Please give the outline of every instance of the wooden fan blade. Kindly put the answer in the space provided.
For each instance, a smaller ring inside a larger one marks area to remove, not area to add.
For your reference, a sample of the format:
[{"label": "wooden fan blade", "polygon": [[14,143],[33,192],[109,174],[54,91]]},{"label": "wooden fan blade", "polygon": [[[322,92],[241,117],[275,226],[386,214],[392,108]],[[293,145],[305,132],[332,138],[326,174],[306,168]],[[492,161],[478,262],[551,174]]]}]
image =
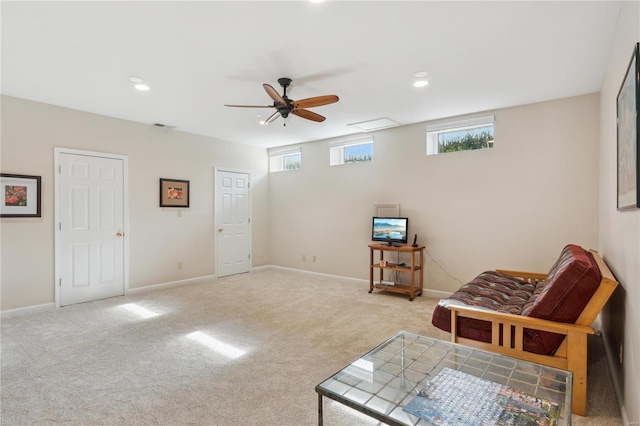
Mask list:
[{"label": "wooden fan blade", "polygon": [[278,103],[286,105],[286,103],[284,99],[273,87],[268,84],[264,83],[263,86],[265,90],[272,100],[276,103]]},{"label": "wooden fan blade", "polygon": [[304,109],[293,109],[292,113],[302,118],[318,122],[323,122],[326,118],[323,116],[308,110]]},{"label": "wooden fan blade", "polygon": [[280,114],[277,110],[276,112],[271,115],[271,116],[266,119],[264,123],[265,125],[269,124],[277,119],[280,115]]},{"label": "wooden fan blade", "polygon": [[229,107],[233,107],[252,108],[274,108],[274,106],[272,105],[263,106],[249,105],[232,105],[226,104],[224,106]]},{"label": "wooden fan blade", "polygon": [[338,96],[334,95],[326,95],[324,96],[320,96],[298,100],[296,101],[291,101],[292,105],[296,108],[306,108],[320,106],[338,102],[339,100]]}]

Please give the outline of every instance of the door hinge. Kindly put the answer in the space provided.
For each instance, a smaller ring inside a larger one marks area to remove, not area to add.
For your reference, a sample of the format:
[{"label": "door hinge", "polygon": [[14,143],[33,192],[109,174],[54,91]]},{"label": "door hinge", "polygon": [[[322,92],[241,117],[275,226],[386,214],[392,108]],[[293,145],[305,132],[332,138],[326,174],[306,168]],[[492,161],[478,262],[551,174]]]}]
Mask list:
[{"label": "door hinge", "polygon": [[59,282],[59,286],[62,287],[62,280],[60,277]]},{"label": "door hinge", "polygon": [[61,230],[61,222],[59,222],[59,230]]},{"label": "door hinge", "polygon": [[250,259],[251,259],[251,255],[249,252],[248,257]]},{"label": "door hinge", "polygon": [[58,173],[61,174],[61,165],[59,165],[58,168]]},{"label": "door hinge", "polygon": [[248,219],[248,223],[251,223],[251,219],[249,217]]}]

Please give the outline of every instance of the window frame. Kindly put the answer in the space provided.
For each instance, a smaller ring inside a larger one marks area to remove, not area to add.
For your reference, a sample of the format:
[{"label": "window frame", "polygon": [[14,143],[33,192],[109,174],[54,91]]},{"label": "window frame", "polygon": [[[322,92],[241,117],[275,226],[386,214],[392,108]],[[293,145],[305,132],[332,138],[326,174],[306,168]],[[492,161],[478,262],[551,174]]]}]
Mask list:
[{"label": "window frame", "polygon": [[[268,149],[269,165],[269,173],[278,172],[298,170],[302,168],[302,155],[300,146],[289,146],[285,147],[272,148]],[[299,156],[299,166],[290,168],[286,167],[286,161],[287,157],[292,157],[294,156]],[[272,168],[276,161],[279,163],[279,167],[276,169]]]},{"label": "window frame", "polygon": [[[329,165],[333,167],[334,166],[346,165],[360,163],[373,162],[375,157],[374,140],[374,136],[372,135],[360,136],[362,137],[344,139],[331,142],[329,145]],[[345,158],[345,148],[351,147],[361,145],[371,145],[371,160],[353,161],[347,162]]]},{"label": "window frame", "polygon": [[[494,135],[494,139],[491,145],[484,149],[493,148],[495,145],[495,115],[490,115],[488,116],[484,116],[461,120],[449,121],[427,125],[426,128],[426,155],[428,156],[444,154],[449,152],[439,152],[439,145],[438,138],[440,134],[456,131],[472,130],[477,128],[491,126]],[[456,152],[475,151],[479,149],[468,149],[466,150],[454,151]]]}]

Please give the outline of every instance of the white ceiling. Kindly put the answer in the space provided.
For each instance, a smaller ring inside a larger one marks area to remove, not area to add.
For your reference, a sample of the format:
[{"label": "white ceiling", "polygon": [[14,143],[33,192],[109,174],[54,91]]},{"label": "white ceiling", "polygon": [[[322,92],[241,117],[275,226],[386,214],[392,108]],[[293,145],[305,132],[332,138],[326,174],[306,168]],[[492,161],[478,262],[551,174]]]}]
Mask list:
[{"label": "white ceiling", "polygon": [[[301,1],[168,2],[1,2],[1,89],[4,94],[149,124],[163,123],[184,131],[264,147],[271,147],[358,133],[350,124],[385,117],[402,125],[599,91],[620,7],[619,2],[605,1],[462,2],[333,1],[317,4]],[[226,108],[224,104],[272,105],[261,83],[269,83],[281,92],[278,77],[294,79],[288,94],[292,100],[334,93],[340,97],[339,103],[310,109],[328,118],[321,124],[290,115],[285,128],[281,118],[266,127],[258,124],[257,114],[271,115],[272,109]],[[141,76],[152,88],[146,94],[135,90],[128,77]],[[417,71],[428,71],[429,86],[417,90],[412,85]]]}]

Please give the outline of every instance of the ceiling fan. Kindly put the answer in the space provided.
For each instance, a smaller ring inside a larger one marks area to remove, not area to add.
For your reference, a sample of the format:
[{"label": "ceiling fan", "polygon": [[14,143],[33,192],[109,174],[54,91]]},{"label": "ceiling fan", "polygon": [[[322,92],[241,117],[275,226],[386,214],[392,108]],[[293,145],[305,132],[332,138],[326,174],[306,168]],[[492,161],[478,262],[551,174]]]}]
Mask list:
[{"label": "ceiling fan", "polygon": [[[292,81],[290,78],[279,78],[278,81],[284,90],[282,96],[269,84],[263,84],[264,89],[273,101],[273,105],[260,106],[252,105],[224,105],[230,107],[257,108],[275,108],[276,110],[272,115],[265,120],[264,124],[269,124],[281,116],[285,119],[291,114],[313,121],[320,122],[325,121],[325,117],[314,112],[307,110],[306,108],[321,106],[337,102],[340,99],[335,95],[327,95],[308,98],[295,101],[288,98],[287,93],[287,89]],[[286,127],[286,120],[284,124]]]}]

